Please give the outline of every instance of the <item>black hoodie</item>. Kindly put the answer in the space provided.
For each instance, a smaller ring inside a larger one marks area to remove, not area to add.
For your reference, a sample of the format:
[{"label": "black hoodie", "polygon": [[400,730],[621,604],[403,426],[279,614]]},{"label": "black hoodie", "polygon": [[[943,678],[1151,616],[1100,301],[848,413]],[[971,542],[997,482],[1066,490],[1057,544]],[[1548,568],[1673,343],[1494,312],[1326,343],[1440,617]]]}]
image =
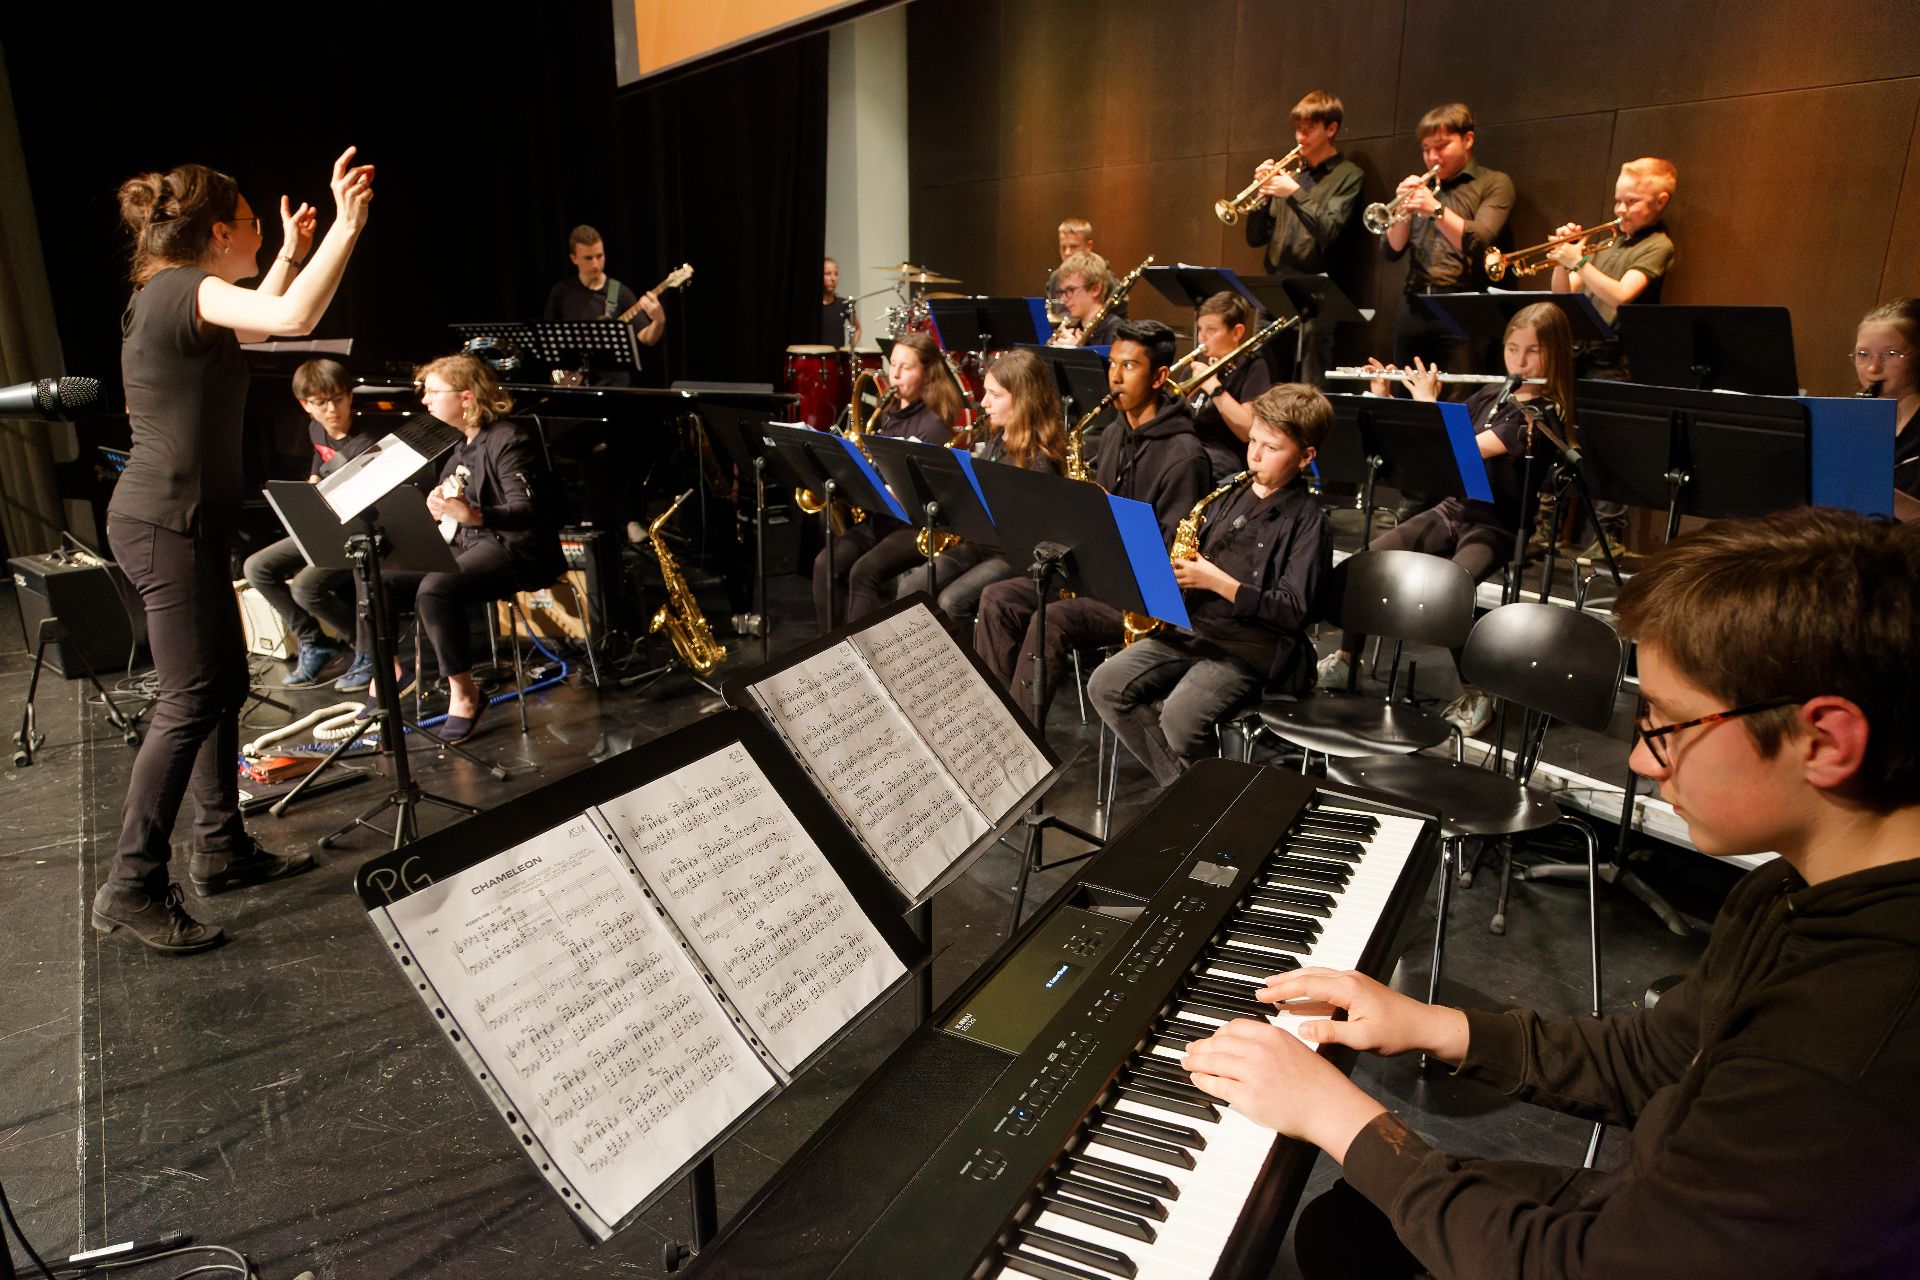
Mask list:
[{"label": "black hoodie", "polygon": [[1920,858],[1807,885],[1784,860],[1767,864],[1744,877],[1729,897],[1698,967],[1651,1010],[1603,1020],[1469,1012],[1470,1049],[1460,1070],[1522,1100],[1632,1128],[1630,1149],[1621,1168],[1606,1172],[1454,1157],[1432,1149],[1388,1115],[1358,1135],[1346,1155],[1345,1178],[1387,1214],[1403,1242],[1436,1277],[1886,1277],[1920,1275]]},{"label": "black hoodie", "polygon": [[1092,478],[1111,494],[1146,502],[1154,507],[1165,545],[1170,545],[1176,527],[1211,486],[1211,462],[1193,427],[1193,420],[1186,402],[1162,398],[1155,416],[1139,428],[1130,428],[1124,416],[1116,413],[1101,433]]}]

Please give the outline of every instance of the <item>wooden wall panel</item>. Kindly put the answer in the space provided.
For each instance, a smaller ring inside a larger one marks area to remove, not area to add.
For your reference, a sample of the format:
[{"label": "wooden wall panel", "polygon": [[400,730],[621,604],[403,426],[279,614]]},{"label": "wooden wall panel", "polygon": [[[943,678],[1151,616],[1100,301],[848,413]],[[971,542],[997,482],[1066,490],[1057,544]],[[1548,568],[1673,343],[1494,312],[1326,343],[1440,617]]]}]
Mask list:
[{"label": "wooden wall panel", "polygon": [[[1362,203],[1385,198],[1399,178],[1421,168],[1410,126],[1430,105],[1459,98],[1480,117],[1478,153],[1517,182],[1516,243],[1536,242],[1565,220],[1605,220],[1619,162],[1643,154],[1667,154],[1681,167],[1682,187],[1671,220],[1682,250],[1669,301],[1785,304],[1794,312],[1802,381],[1816,391],[1847,391],[1847,373],[1825,357],[1876,300],[1920,285],[1920,6],[1835,0],[1815,13],[1787,0],[1733,6],[1711,0],[1608,0],[1566,9],[1518,0],[1375,0],[1312,7],[1259,0],[916,0],[909,27],[911,65],[964,92],[912,94],[914,253],[978,289],[1032,294],[1056,259],[1054,226],[1070,212],[1094,219],[1100,248],[1122,273],[1145,254],[1259,270],[1259,253],[1212,217],[1212,202],[1244,186],[1256,161],[1291,147],[1288,108],[1311,87],[1339,93],[1348,109],[1341,147],[1367,174]],[[1355,226],[1353,295],[1377,319],[1341,334],[1342,361],[1388,350],[1405,267],[1383,262],[1378,241]],[[1160,304],[1143,300],[1136,314],[1157,314]]]}]

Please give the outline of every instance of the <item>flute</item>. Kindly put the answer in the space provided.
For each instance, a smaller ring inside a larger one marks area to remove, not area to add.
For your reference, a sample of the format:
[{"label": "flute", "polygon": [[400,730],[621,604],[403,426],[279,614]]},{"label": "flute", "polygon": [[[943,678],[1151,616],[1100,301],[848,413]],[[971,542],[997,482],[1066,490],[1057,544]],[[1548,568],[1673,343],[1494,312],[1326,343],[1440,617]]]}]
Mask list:
[{"label": "flute", "polygon": [[[1323,375],[1329,379],[1365,381],[1380,380],[1409,383],[1422,376],[1436,376],[1441,383],[1466,384],[1503,384],[1511,380],[1509,376],[1497,375],[1443,373],[1423,375],[1407,370],[1372,370],[1362,367],[1349,367],[1331,369]],[[1521,380],[1523,385],[1545,385],[1545,378],[1529,378]]]}]

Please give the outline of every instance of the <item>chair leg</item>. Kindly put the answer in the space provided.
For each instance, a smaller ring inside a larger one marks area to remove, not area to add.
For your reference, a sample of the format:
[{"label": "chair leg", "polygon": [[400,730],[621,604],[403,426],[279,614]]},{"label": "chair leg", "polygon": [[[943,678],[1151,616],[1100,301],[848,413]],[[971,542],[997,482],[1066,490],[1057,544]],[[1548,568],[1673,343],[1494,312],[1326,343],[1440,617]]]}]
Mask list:
[{"label": "chair leg", "polygon": [[[1105,795],[1101,810],[1101,824],[1099,834],[1103,841],[1108,838],[1117,791],[1117,778],[1120,750],[1120,743],[1115,732],[1107,770]],[[1109,731],[1103,720],[1103,732]]]},{"label": "chair leg", "polygon": [[1505,931],[1506,913],[1513,870],[1513,843],[1511,839],[1502,840],[1502,865],[1495,909],[1489,924],[1490,933],[1503,936]]},{"label": "chair leg", "polygon": [[514,629],[509,641],[512,645],[517,693],[515,699],[521,733],[524,737],[529,732],[526,712],[526,682],[520,638],[520,629],[523,625],[529,637],[533,634],[530,623],[521,611],[517,600],[509,600],[508,622]]},{"label": "chair leg", "polygon": [[1079,651],[1076,649],[1071,651],[1075,685],[1080,721],[1083,726],[1089,723],[1086,702],[1084,681]]},{"label": "chair leg", "polygon": [[1590,942],[1590,967],[1592,987],[1591,1015],[1599,1019],[1602,1009],[1600,944],[1598,930],[1598,896],[1599,874],[1598,838],[1592,828],[1585,821],[1573,820],[1567,823],[1580,831],[1587,849],[1588,887],[1589,895],[1588,907]]}]

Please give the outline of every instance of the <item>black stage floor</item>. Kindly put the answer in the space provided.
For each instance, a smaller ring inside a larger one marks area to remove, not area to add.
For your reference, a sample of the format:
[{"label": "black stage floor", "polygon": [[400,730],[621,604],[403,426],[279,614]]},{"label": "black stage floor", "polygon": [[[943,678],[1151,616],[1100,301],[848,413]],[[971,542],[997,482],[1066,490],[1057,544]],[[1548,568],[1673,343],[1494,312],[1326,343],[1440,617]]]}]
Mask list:
[{"label": "black stage floor", "polygon": [[[22,1226],[45,1257],[178,1231],[245,1249],[271,1280],[311,1269],[320,1277],[469,1277],[660,1273],[661,1246],[689,1234],[687,1197],[678,1191],[607,1245],[591,1246],[522,1155],[385,957],[350,888],[357,866],[380,845],[370,833],[320,857],[320,870],[287,883],[189,904],[233,935],[222,949],[174,960],[90,931],[87,906],[108,862],[131,752],[78,695],[85,685],[53,677],[42,685],[39,720],[50,741],[34,767],[8,771],[0,820],[0,899],[6,903],[6,1000],[0,1016],[0,1176]],[[595,692],[579,679],[533,698],[527,738],[503,706],[471,748],[513,771],[504,785],[467,763],[416,756],[424,785],[485,807],[534,789],[614,749],[693,720],[708,703],[705,692],[673,677],[644,695]],[[1585,910],[1579,888],[1520,883],[1506,937],[1487,933],[1494,877],[1455,894],[1444,999],[1492,1008],[1522,1002],[1571,1013],[1585,1006]],[[1465,1154],[1578,1162],[1587,1129],[1404,1061],[1364,1062],[1359,1077],[1436,1142]],[[911,1027],[911,996],[902,994],[751,1123],[717,1158],[721,1215],[736,1210]],[[1016,862],[1005,850],[990,853],[936,902],[937,992],[948,992],[1002,941]],[[1703,939],[1674,937],[1624,893],[1602,901],[1608,1008],[1635,1005],[1649,982],[1687,967]],[[371,782],[332,793],[281,819],[252,820],[269,847],[305,847],[376,797]],[[1050,802],[1070,822],[1091,822],[1093,738],[1066,692],[1052,712],[1054,745],[1089,748]],[[1733,873],[1692,853],[1674,852],[1648,870],[1695,914],[1708,917]],[[0,605],[0,710],[14,723],[30,666],[9,596]],[[777,639],[796,643],[811,636],[803,581],[789,576],[771,584]],[[1123,764],[1116,829],[1153,803],[1153,785],[1130,760]],[[1424,990],[1425,960],[1417,943],[1400,978]],[[134,1274],[173,1275],[185,1265],[150,1267]],[[1042,899],[1067,872],[1055,872],[1038,886]],[[1323,1159],[1312,1189],[1336,1176]]]}]

